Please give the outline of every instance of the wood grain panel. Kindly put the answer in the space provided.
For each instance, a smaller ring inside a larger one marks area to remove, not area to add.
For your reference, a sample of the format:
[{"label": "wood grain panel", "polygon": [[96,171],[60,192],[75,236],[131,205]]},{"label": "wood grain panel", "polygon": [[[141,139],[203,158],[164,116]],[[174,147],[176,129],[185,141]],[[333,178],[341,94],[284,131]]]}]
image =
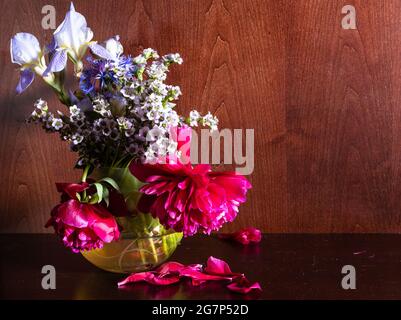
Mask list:
[{"label": "wood grain panel", "polygon": [[350,1],[300,1],[291,3],[289,10],[291,16],[286,47],[287,51],[286,106],[288,141],[287,145],[289,202],[290,230],[341,232],[366,232],[399,231],[400,227],[396,222],[399,218],[399,187],[393,188],[400,181],[396,174],[398,166],[396,162],[392,163],[392,157],[400,152],[393,145],[394,134],[393,125],[398,128],[399,124],[392,121],[399,100],[394,102],[391,87],[400,85],[399,78],[390,77],[393,61],[400,61],[394,54],[399,51],[400,29],[396,22],[399,17],[399,1],[356,1],[358,30],[344,30],[339,27],[342,6]]},{"label": "wood grain panel", "polygon": [[[78,0],[73,2],[77,10],[85,15],[98,40],[102,40],[116,34],[120,35],[126,51],[134,54],[146,47],[154,47],[161,53],[180,52],[184,59],[184,65],[172,69],[168,81],[180,85],[183,93],[178,106],[180,113],[186,113],[196,106],[202,112],[210,110],[220,118],[222,128],[255,128],[255,171],[250,177],[253,186],[236,222],[224,229],[231,230],[250,225],[256,226],[267,232],[400,232],[401,162],[401,57],[401,0],[335,0],[331,1],[317,0],[149,0],[88,1]],[[50,3],[56,7],[58,24],[62,20],[70,1],[0,0],[0,9],[2,13],[0,40],[0,153],[2,185],[0,189],[0,232],[46,232],[43,227],[51,208],[59,200],[54,188],[54,181],[74,181],[80,174],[72,169],[75,157],[57,137],[43,133],[40,128],[23,123],[37,97],[48,99],[53,108],[59,107],[39,79],[23,96],[15,96],[14,91],[18,76],[9,60],[9,38],[18,31],[33,32],[43,44],[50,40],[51,32],[41,30],[41,7]],[[341,25],[341,7],[352,3],[357,9],[357,30],[342,30]]]}]

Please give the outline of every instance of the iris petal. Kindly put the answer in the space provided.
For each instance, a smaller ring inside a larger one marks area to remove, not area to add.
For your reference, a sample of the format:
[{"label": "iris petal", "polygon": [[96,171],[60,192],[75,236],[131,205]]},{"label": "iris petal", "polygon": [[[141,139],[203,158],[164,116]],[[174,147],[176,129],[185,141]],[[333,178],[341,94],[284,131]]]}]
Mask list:
[{"label": "iris petal", "polygon": [[96,43],[93,43],[89,45],[89,47],[93,53],[101,58],[108,60],[114,60],[114,58],[112,54],[104,47]]},{"label": "iris petal", "polygon": [[41,52],[40,46],[39,42],[35,36],[29,33],[18,33],[11,39],[10,46],[11,62],[21,65],[25,65],[32,64],[37,61]]},{"label": "iris petal", "polygon": [[67,54],[66,50],[56,50],[54,54],[53,54],[49,64],[43,75],[45,77],[51,72],[58,72],[62,71],[65,67],[67,63]]},{"label": "iris petal", "polygon": [[20,76],[19,82],[16,88],[16,92],[19,94],[26,90],[31,84],[33,81],[35,77],[35,75],[30,69],[26,69],[21,71]]},{"label": "iris petal", "polygon": [[[62,49],[67,51],[71,59],[76,63],[80,62],[89,44],[93,37],[93,33],[90,28],[87,27],[87,23],[85,17],[81,14],[76,12],[72,3],[70,9],[67,13],[64,20],[61,24],[55,31],[53,36],[58,49]],[[59,63],[55,67],[59,72],[61,67],[65,67],[65,64]],[[64,59],[64,54],[60,57]],[[60,62],[64,62],[64,60],[60,60]]]}]

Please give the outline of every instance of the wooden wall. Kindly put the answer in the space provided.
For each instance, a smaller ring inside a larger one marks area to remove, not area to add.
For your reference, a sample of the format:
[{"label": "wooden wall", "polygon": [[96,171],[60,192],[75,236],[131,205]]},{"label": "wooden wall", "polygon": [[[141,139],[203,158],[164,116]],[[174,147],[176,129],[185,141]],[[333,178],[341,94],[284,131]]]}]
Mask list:
[{"label": "wooden wall", "polygon": [[[251,225],[268,232],[401,232],[401,0],[141,0],[101,0],[91,1],[75,0],[75,9],[85,15],[98,41],[119,33],[126,51],[137,53],[140,48],[153,47],[161,53],[180,52],[186,63],[170,72],[170,82],[181,85],[183,94],[178,107],[183,114],[195,106],[203,112],[210,110],[220,118],[222,128],[255,128],[255,171],[250,177],[253,188],[236,222],[225,230]],[[57,137],[44,134],[38,126],[24,124],[24,120],[31,112],[33,103],[38,96],[56,103],[39,79],[23,96],[15,96],[14,91],[18,76],[9,58],[9,39],[15,32],[24,31],[35,33],[42,43],[49,40],[52,32],[41,29],[41,7],[52,3],[57,9],[57,23],[61,22],[69,5],[68,1],[0,0],[1,21],[0,53],[0,232],[46,232],[43,227],[51,208],[59,201],[54,186],[54,181],[72,181],[80,175],[72,169],[75,157]],[[357,12],[357,30],[342,30],[341,25],[341,8],[347,4],[355,5]]]}]

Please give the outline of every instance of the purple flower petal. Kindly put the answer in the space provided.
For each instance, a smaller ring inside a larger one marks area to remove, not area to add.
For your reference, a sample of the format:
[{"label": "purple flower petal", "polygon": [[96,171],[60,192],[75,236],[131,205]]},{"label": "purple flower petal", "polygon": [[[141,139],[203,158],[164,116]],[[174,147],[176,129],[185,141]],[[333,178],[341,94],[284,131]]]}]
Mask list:
[{"label": "purple flower petal", "polygon": [[45,53],[52,53],[56,50],[57,46],[57,44],[54,37],[53,36],[51,43],[47,44],[45,48]]},{"label": "purple flower petal", "polygon": [[34,71],[33,73],[30,69],[26,69],[21,71],[20,76],[19,82],[16,88],[16,92],[19,94],[20,94],[28,88],[34,80],[35,76]]},{"label": "purple flower petal", "polygon": [[40,49],[40,45],[36,37],[31,34],[27,33],[18,33],[10,40],[10,49],[11,59],[12,63],[15,63],[21,65],[27,65],[35,63],[38,59],[41,51]]},{"label": "purple flower petal", "polygon": [[67,54],[66,50],[58,50],[53,54],[50,62],[47,68],[43,74],[44,77],[48,75],[51,72],[59,72],[63,70],[66,66],[67,62]]},{"label": "purple flower petal", "polygon": [[91,43],[89,46],[90,50],[91,48],[92,53],[101,58],[108,60],[114,60],[114,58],[106,48],[96,43]]}]

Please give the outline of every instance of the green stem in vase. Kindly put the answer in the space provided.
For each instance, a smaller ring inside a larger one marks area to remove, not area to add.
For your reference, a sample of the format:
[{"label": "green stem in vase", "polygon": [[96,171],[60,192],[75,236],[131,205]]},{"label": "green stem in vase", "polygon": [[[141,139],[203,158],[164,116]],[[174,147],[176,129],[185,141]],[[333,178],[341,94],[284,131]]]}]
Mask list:
[{"label": "green stem in vase", "polygon": [[149,238],[149,243],[152,251],[154,263],[157,264],[158,262],[158,256],[154,242],[154,239],[153,238]]},{"label": "green stem in vase", "polygon": [[169,247],[167,239],[170,236],[166,235],[164,236],[162,236],[162,242],[163,252],[167,255],[169,255]]},{"label": "green stem in vase", "polygon": [[[149,234],[147,240],[147,241],[152,253],[154,264],[157,264],[158,262],[158,256],[157,251],[155,246],[153,236],[152,238]],[[150,216],[143,213],[140,213],[140,219],[142,220],[143,226],[143,230],[145,234],[148,233],[148,229],[147,226],[149,225],[150,221],[148,221],[147,217],[151,217]]]},{"label": "green stem in vase", "polygon": [[143,266],[147,264],[147,260],[145,254],[145,253],[142,247],[141,239],[138,239],[137,242],[138,249]]}]

